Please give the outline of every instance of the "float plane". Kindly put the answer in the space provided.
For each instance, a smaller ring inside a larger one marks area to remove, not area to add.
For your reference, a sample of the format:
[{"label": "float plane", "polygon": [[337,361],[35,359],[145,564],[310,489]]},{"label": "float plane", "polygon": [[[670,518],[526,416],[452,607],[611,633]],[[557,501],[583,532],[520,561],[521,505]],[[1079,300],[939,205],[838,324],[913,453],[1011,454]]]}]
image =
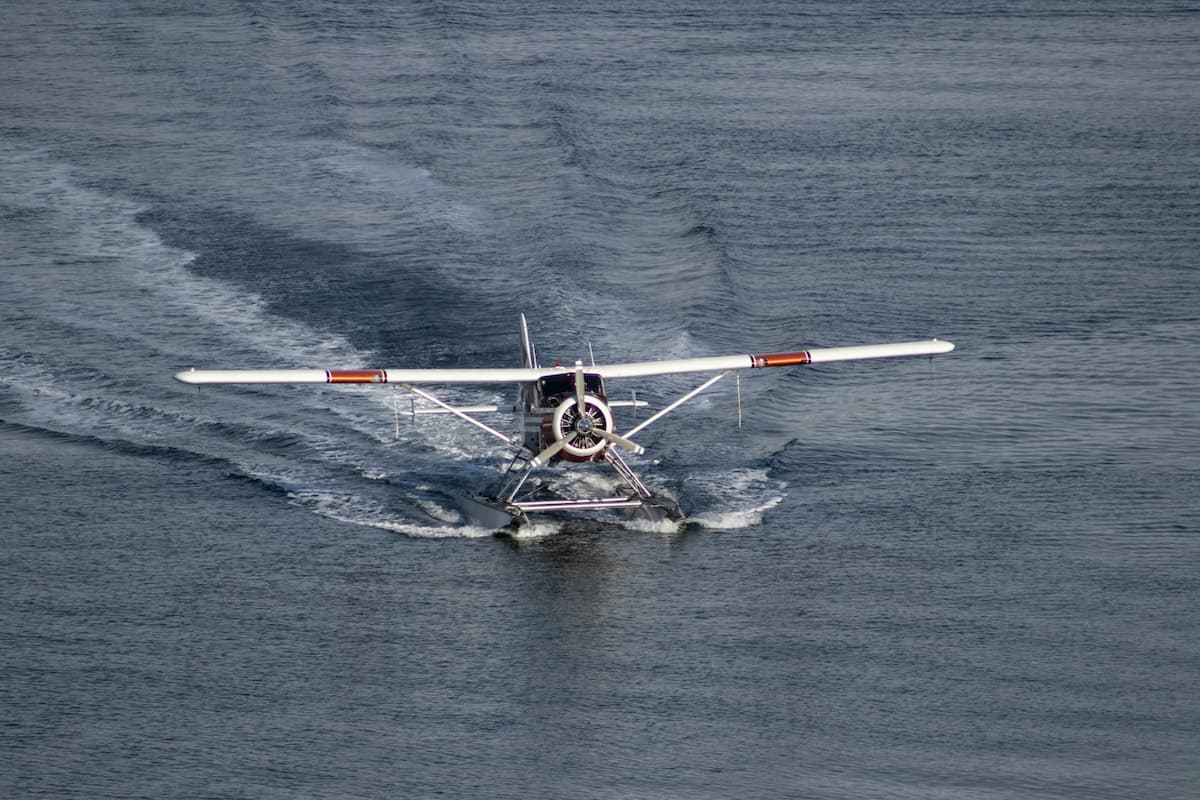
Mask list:
[{"label": "float plane", "polygon": [[[491,529],[515,528],[528,522],[530,514],[605,509],[615,509],[649,520],[680,520],[684,517],[675,500],[650,492],[619,451],[642,454],[645,449],[635,439],[642,431],[730,375],[748,370],[854,360],[943,354],[954,350],[954,343],[938,339],[767,353],[609,364],[540,366],[523,313],[520,317],[521,366],[517,368],[354,369],[189,369],[174,376],[184,384],[391,384],[431,403],[433,408],[413,409],[413,413],[447,413],[497,438],[515,451],[511,461],[493,487],[463,496],[462,511],[472,524]],[[711,375],[703,383],[619,433],[613,408],[637,409],[648,406],[631,392],[631,400],[610,400],[608,382],[686,373]],[[517,384],[519,403],[513,407],[521,433],[510,436],[480,421],[473,415],[504,410],[498,406],[454,407],[427,390],[426,385],[464,385]],[[617,477],[616,489],[606,497],[565,497],[534,473],[550,465],[572,465],[594,463],[610,465]]]}]

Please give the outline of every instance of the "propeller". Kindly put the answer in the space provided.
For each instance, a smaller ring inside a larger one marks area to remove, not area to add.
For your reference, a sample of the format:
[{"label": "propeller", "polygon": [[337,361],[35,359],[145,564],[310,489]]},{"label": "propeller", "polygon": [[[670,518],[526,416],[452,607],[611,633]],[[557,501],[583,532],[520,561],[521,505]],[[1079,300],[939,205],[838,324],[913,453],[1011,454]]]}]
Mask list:
[{"label": "propeller", "polygon": [[633,441],[609,431],[599,428],[594,428],[592,432],[613,444],[639,455],[645,453],[645,448]]},{"label": "propeller", "polygon": [[548,462],[552,458],[567,445],[577,437],[578,433],[573,431],[566,436],[553,442],[536,455],[530,462],[532,466],[536,467]]},{"label": "propeller", "polygon": [[584,369],[582,361],[576,361],[574,380],[575,395],[573,400],[561,404],[554,415],[553,428],[559,436],[532,459],[533,466],[538,466],[552,459],[566,447],[573,457],[586,458],[593,457],[603,449],[603,442],[623,448],[636,454],[641,454],[645,452],[642,446],[609,430],[613,425],[612,413],[600,398],[587,396]]},{"label": "propeller", "polygon": [[582,362],[578,360],[576,362],[575,378],[574,382],[576,395],[577,407],[582,415],[586,408],[585,395],[585,382]]}]

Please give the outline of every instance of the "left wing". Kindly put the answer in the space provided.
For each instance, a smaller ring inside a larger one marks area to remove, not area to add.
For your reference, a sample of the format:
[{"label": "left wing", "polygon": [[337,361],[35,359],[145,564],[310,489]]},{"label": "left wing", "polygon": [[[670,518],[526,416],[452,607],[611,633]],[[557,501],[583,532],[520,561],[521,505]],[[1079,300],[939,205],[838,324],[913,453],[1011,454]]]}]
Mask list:
[{"label": "left wing", "polygon": [[175,379],[186,384],[286,384],[319,383],[372,384],[385,383],[412,384],[501,384],[533,382],[545,375],[562,373],[565,369],[552,370],[529,368],[497,369],[343,369],[325,370],[321,369],[189,370],[177,373]]},{"label": "left wing", "polygon": [[[495,384],[532,383],[544,377],[575,371],[573,367],[548,367],[458,369],[336,369],[188,370],[175,374],[176,380],[189,384],[291,384],[308,383],[383,384]],[[798,351],[624,363],[620,364],[588,366],[585,372],[609,379],[632,378],[684,373],[725,372],[733,370],[804,365],[840,361],[943,354],[952,351],[955,345],[948,341],[933,339],[919,341],[816,349]]]}]

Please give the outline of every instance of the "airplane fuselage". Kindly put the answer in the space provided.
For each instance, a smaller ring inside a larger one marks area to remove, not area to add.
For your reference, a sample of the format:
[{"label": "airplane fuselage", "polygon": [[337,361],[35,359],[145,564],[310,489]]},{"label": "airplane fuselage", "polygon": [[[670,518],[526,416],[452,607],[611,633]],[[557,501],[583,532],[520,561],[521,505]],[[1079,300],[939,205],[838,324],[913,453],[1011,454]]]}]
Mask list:
[{"label": "airplane fuselage", "polygon": [[575,462],[600,460],[605,442],[593,434],[597,426],[612,431],[612,418],[602,375],[584,372],[585,411],[579,414],[576,390],[576,373],[565,366],[563,373],[546,376],[534,382],[521,385],[521,427],[523,444],[531,453],[538,453],[566,436],[575,433],[575,440],[555,454],[551,460],[565,460]]}]

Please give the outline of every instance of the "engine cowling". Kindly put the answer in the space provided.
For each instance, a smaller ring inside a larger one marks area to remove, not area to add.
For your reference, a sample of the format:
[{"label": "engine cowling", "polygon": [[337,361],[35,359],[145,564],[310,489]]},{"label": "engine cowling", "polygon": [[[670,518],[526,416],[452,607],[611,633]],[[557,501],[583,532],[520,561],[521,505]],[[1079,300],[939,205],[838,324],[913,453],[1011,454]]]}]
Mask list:
[{"label": "engine cowling", "polygon": [[575,435],[561,448],[560,455],[572,461],[585,461],[593,459],[605,449],[609,442],[594,432],[597,428],[614,433],[614,420],[610,407],[598,397],[587,393],[584,397],[584,408],[581,413],[577,397],[566,397],[556,407],[550,418],[548,431],[544,430],[544,438],[548,441],[561,441]]}]

